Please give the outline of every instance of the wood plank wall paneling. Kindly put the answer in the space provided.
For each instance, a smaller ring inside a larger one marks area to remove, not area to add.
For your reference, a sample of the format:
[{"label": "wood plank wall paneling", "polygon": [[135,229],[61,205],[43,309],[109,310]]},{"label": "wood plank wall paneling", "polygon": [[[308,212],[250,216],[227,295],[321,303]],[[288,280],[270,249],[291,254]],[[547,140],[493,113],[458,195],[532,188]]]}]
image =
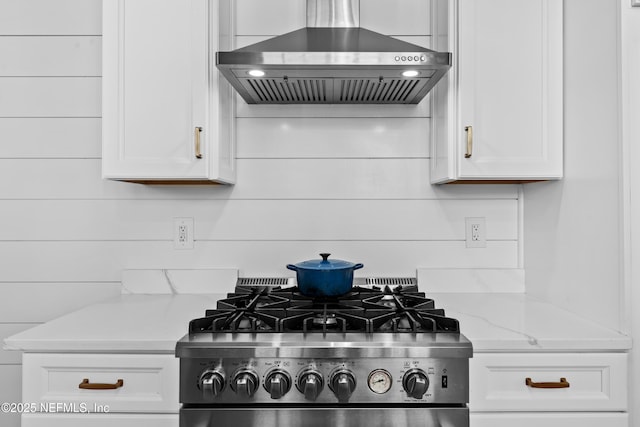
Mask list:
[{"label": "wood plank wall paneling", "polygon": [[5,36],[0,38],[0,76],[4,77],[11,76],[101,76],[101,36],[33,36],[29,37],[17,36]]},{"label": "wood plank wall paneling", "polygon": [[186,207],[171,200],[132,200],[124,202],[108,200],[52,200],[0,201],[0,233],[6,241],[32,241],[93,240],[100,241],[161,240],[172,241],[172,222],[174,217],[192,216],[195,224],[194,240],[236,240],[249,241],[253,240],[282,241],[291,240],[342,241],[401,240],[444,241],[465,239],[465,217],[487,216],[487,240],[517,240],[517,200],[478,200],[473,202],[452,200],[189,200]]},{"label": "wood plank wall paneling", "polygon": [[11,35],[25,36],[42,35],[46,36],[63,35],[102,35],[102,0],[3,0],[0,4],[0,36]]},{"label": "wood plank wall paneling", "polygon": [[[101,144],[101,0],[5,0],[0,3],[0,235],[0,338],[118,293],[122,269],[199,268],[238,268],[241,275],[291,275],[284,265],[316,256],[325,250],[337,257],[365,263],[362,275],[414,275],[417,267],[502,269],[518,267],[518,186],[430,186],[429,181],[430,104],[428,99],[415,106],[251,106],[238,101],[238,183],[234,186],[199,187],[150,186],[102,180],[100,168]],[[246,45],[299,28],[305,25],[304,2],[297,0],[236,0],[236,45]],[[429,0],[400,0],[390,9],[388,0],[361,0],[362,25],[422,46],[430,45]],[[0,353],[0,396],[6,401],[19,401],[20,367],[17,354]],[[196,242],[193,250],[174,250],[172,239],[172,221],[175,216],[195,217]],[[464,217],[487,217],[487,249],[466,249],[464,239]],[[233,284],[220,284],[221,293]]]},{"label": "wood plank wall paneling", "polygon": [[74,158],[92,158],[99,159],[101,155],[101,118],[39,118],[23,117],[21,118],[0,118],[0,132],[3,142],[0,146],[0,162],[4,159],[24,159],[28,158],[39,159]]},{"label": "wood plank wall paneling", "polygon": [[[30,158],[48,159],[61,158],[100,158],[101,34],[101,0],[5,0],[0,3],[0,128],[0,156],[4,164]],[[12,251],[3,255],[0,262],[0,341],[13,334],[91,303],[119,294],[120,283],[31,283],[25,272],[38,266],[29,265],[28,258],[38,253],[38,247],[31,252],[15,257]],[[21,402],[21,374],[20,353],[0,350],[0,402]],[[5,200],[12,198],[6,188],[17,187],[19,176],[10,173],[0,188],[0,199]],[[0,425],[8,427],[19,427],[21,414],[0,414]],[[14,282],[8,282],[9,274],[5,274],[5,267],[14,262],[22,264],[22,272]],[[73,261],[63,264],[68,271],[75,268]],[[6,237],[0,235],[0,239],[5,242]],[[81,181],[81,175],[74,178]]]},{"label": "wood plank wall paneling", "polygon": [[433,186],[429,184],[429,159],[370,159],[362,158],[340,159],[238,159],[237,164],[238,180],[236,185],[204,188],[200,187],[147,186],[100,179],[100,159],[0,159],[0,193],[3,199],[164,199],[178,200],[193,199],[203,200],[216,199],[377,199],[465,199],[471,201],[485,199],[518,199],[517,185],[475,185]]},{"label": "wood plank wall paneling", "polygon": [[101,78],[91,77],[0,77],[0,84],[0,118],[5,117],[100,117],[101,105]]},{"label": "wood plank wall paneling", "polygon": [[267,1],[253,0],[235,0],[236,26],[236,35],[266,36],[271,35],[279,35],[302,28],[306,25],[306,9],[304,1],[296,0],[271,0]]},{"label": "wood plank wall paneling", "polygon": [[431,21],[430,14],[431,4],[430,0],[397,0],[391,3],[387,0],[362,0],[360,7],[360,25],[370,30],[390,35],[421,36],[431,34]]},{"label": "wood plank wall paneling", "polygon": [[[366,268],[357,273],[363,275],[398,276],[415,276],[417,267],[432,268],[516,268],[518,242],[514,240],[487,241],[487,249],[466,249],[464,241],[426,241],[422,240],[400,241],[322,241],[306,240],[302,236],[301,240],[275,241],[196,241],[193,250],[175,250],[171,241],[0,241],[0,259],[11,259],[11,263],[4,268],[2,273],[5,280],[18,286],[22,283],[35,282],[99,282],[120,280],[122,269],[140,269],[239,268],[239,274],[263,277],[275,275],[280,276],[293,276],[285,267],[286,263],[296,262],[317,257],[320,252],[331,252],[336,258],[365,263]],[[230,291],[234,284],[221,284],[221,288],[214,291]]]},{"label": "wood plank wall paneling", "polygon": [[355,120],[348,118],[317,118],[249,119],[245,118],[237,120],[238,158],[361,158],[364,152],[371,158],[429,158],[429,146],[423,137],[430,134],[430,120],[422,118],[408,118],[402,117],[385,119],[365,118]]}]

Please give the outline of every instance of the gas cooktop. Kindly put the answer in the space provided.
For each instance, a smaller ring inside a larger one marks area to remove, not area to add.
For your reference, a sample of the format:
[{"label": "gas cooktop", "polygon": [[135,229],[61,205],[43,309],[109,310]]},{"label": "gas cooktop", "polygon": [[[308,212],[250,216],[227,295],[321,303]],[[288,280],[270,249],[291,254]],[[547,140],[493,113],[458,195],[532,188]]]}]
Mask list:
[{"label": "gas cooktop", "polygon": [[234,293],[229,293],[226,298],[218,301],[216,309],[206,310],[205,317],[191,320],[188,331],[192,334],[211,332],[218,333],[230,332],[271,333],[301,332],[308,333],[332,333],[336,332],[349,333],[459,333],[459,325],[457,320],[445,316],[444,310],[436,308],[433,300],[426,297],[424,292],[419,292],[414,278],[384,279],[357,279],[351,291],[338,297],[314,298],[302,294],[295,285],[288,281],[284,283],[275,279],[253,280],[239,279]]}]

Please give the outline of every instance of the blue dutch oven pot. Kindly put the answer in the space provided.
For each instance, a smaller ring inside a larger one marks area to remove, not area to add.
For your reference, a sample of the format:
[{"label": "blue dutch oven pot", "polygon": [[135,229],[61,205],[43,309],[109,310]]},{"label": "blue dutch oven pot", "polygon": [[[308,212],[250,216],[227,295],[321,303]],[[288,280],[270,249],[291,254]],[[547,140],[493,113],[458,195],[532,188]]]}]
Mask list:
[{"label": "blue dutch oven pot", "polygon": [[321,253],[322,260],[311,260],[305,261],[295,264],[288,264],[286,267],[291,270],[296,271],[298,287],[300,292],[305,295],[315,297],[329,297],[343,295],[351,290],[353,282],[353,271],[362,268],[364,264],[335,259],[331,260],[327,258],[331,255],[327,253]]}]

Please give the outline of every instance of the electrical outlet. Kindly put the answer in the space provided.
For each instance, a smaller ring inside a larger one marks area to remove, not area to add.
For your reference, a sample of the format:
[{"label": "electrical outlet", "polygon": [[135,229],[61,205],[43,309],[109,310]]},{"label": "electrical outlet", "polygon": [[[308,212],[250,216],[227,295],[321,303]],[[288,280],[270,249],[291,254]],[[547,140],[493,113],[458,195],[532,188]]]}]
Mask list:
[{"label": "electrical outlet", "polygon": [[486,221],[484,217],[465,217],[466,241],[466,248],[486,248]]},{"label": "electrical outlet", "polygon": [[194,245],[194,240],[193,236],[194,232],[194,219],[192,218],[182,217],[184,218],[174,218],[174,226],[173,230],[174,244],[174,249],[193,249]]}]

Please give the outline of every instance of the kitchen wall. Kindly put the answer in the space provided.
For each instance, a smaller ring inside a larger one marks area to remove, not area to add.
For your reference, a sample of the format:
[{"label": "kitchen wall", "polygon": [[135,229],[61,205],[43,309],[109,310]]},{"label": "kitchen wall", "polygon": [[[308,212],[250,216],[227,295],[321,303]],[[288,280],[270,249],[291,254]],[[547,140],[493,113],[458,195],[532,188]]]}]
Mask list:
[{"label": "kitchen wall", "polygon": [[[519,267],[521,256],[519,186],[458,186],[432,187],[429,183],[429,101],[416,106],[340,106],[250,107],[239,100],[237,112],[238,184],[225,187],[162,187],[101,180],[101,0],[3,0],[0,4],[0,338],[118,293],[122,269],[236,267],[242,275],[290,275],[284,264],[316,257],[321,250],[331,252],[336,257],[365,263],[362,275],[414,275],[417,267],[513,269]],[[300,0],[236,0],[237,46],[243,45],[304,26],[304,2]],[[387,0],[362,0],[362,25],[419,44],[429,45],[429,1],[399,0],[389,9]],[[20,402],[20,357],[16,354],[0,351],[0,401]],[[465,249],[464,217],[486,217],[488,242],[486,249]],[[195,218],[195,249],[174,250],[172,228],[173,217]],[[233,283],[212,283],[212,291],[231,289]],[[0,415],[2,425],[17,425],[17,418]]]},{"label": "kitchen wall", "polygon": [[621,3],[628,6],[627,0],[564,0],[565,15],[564,24],[564,126],[565,178],[560,181],[524,185],[524,238],[526,289],[529,294],[546,300],[617,330],[628,330],[628,312],[625,308],[622,272],[622,204],[621,177],[622,163],[620,125],[621,120],[619,87],[620,81],[619,11]]}]

